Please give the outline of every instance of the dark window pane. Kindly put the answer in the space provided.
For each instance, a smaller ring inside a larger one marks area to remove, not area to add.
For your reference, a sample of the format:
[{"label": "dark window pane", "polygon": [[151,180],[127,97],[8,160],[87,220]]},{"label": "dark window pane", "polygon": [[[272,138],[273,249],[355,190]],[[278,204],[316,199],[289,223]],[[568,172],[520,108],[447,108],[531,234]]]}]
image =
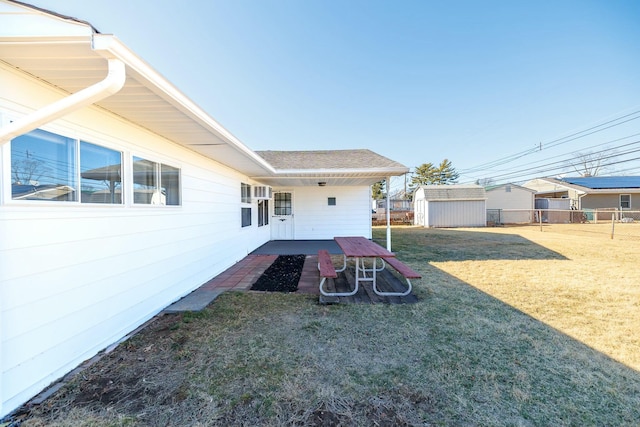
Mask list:
[{"label": "dark window pane", "polygon": [[274,196],[274,215],[291,215],[292,212],[291,193],[276,193]]},{"label": "dark window pane", "polygon": [[77,201],[76,141],[72,139],[41,130],[35,130],[11,140],[11,167],[12,199],[21,200]]},{"label": "dark window pane", "polygon": [[251,201],[251,186],[247,184],[243,183],[241,183],[241,202],[244,203],[250,203]]},{"label": "dark window pane", "polygon": [[120,152],[83,141],[80,145],[81,189],[81,202],[86,203],[95,203],[118,204],[122,204],[122,156]]},{"label": "dark window pane", "polygon": [[269,213],[268,200],[262,200],[258,201],[258,227],[262,226],[270,224],[269,223]]},{"label": "dark window pane", "polygon": [[242,227],[250,226],[251,224],[251,208],[241,208],[241,215]]},{"label": "dark window pane", "polygon": [[181,205],[180,190],[180,169],[162,164],[161,167],[161,194],[165,197],[167,205]]},{"label": "dark window pane", "polygon": [[138,157],[133,157],[134,199],[134,203],[143,204],[164,204],[158,187],[157,170],[157,163]]}]

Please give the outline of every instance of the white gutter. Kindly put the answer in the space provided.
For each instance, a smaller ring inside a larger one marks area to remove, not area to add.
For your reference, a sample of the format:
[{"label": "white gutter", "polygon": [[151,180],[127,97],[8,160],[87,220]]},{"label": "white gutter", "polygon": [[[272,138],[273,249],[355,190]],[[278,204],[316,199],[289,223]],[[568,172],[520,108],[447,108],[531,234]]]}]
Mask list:
[{"label": "white gutter", "polygon": [[29,132],[43,125],[68,114],[78,109],[97,102],[116,93],[124,86],[126,79],[125,64],[121,61],[117,59],[108,59],[108,73],[105,79],[95,84],[68,96],[31,113],[11,123],[5,127],[0,128],[0,146],[14,138]]}]

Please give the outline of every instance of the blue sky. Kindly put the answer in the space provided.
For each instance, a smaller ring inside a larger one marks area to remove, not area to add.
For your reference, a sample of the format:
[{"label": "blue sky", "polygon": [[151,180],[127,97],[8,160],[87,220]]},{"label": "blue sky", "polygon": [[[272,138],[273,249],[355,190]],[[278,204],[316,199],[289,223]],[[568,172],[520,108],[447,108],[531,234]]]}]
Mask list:
[{"label": "blue sky", "polygon": [[[31,0],[35,5],[89,21],[101,32],[114,34],[253,150],[283,150],[368,148],[413,168],[425,162],[438,163],[447,157],[462,174],[460,182],[495,177],[496,182],[524,180],[524,175],[554,175],[565,171],[547,165],[581,151],[596,151],[640,140],[640,112],[640,84],[640,2],[616,0],[503,1],[197,0],[180,1],[168,0]],[[561,138],[627,115],[630,121],[593,134],[564,142]],[[640,174],[640,160],[610,165],[609,173]],[[526,154],[511,162],[497,161],[514,154]],[[616,159],[625,160],[640,156],[633,153]],[[616,149],[640,148],[640,143]]]}]

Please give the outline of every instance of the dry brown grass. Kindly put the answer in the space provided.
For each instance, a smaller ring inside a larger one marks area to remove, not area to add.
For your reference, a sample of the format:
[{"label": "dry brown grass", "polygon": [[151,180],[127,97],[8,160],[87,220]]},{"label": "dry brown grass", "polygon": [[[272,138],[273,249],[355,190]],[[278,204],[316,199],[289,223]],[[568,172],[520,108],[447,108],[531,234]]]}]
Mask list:
[{"label": "dry brown grass", "polygon": [[[563,257],[562,259],[529,259],[527,252],[520,255],[508,254],[507,259],[453,260],[431,262],[434,266],[519,310],[640,371],[640,263],[640,241],[612,240],[584,232],[584,225],[555,225],[550,228],[523,227],[475,229],[471,232],[479,235],[516,235]],[[638,224],[622,224],[628,226],[638,226]]]},{"label": "dry brown grass", "polygon": [[[42,405],[24,411],[24,426],[289,425],[422,425],[555,425],[639,425],[640,417],[639,305],[638,243],[570,236],[527,228],[444,230],[393,228],[393,246],[399,257],[425,276],[414,288],[422,301],[409,305],[380,305],[320,306],[314,297],[288,294],[225,293],[202,313],[161,316],[147,328],[82,373]],[[384,240],[384,229],[374,229],[374,237]]]}]

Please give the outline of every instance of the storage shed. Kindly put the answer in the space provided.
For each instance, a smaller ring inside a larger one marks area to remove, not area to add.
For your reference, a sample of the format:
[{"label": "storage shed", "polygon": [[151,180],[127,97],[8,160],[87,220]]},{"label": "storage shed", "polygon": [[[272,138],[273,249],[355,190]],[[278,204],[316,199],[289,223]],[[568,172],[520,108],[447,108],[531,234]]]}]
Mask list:
[{"label": "storage shed", "polygon": [[487,215],[487,220],[491,216],[493,222],[497,224],[508,224],[529,223],[533,221],[534,197],[536,191],[525,187],[508,183],[510,184],[506,184],[490,186],[485,188],[487,199],[486,203]]},{"label": "storage shed", "polygon": [[431,185],[418,187],[414,193],[414,224],[426,227],[479,227],[486,226],[486,191],[481,185]]}]

